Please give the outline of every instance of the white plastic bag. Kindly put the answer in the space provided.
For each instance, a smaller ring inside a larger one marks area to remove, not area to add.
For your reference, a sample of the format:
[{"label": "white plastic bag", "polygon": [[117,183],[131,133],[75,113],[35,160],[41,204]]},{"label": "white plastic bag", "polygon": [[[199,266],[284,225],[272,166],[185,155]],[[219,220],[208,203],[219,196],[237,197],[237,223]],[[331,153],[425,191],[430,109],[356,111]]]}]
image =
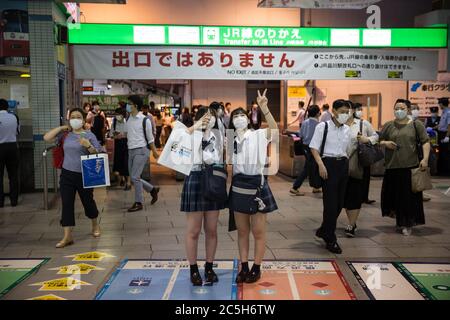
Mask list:
[{"label": "white plastic bag", "polygon": [[188,176],[194,164],[198,162],[198,155],[197,155],[202,139],[202,134],[199,132],[195,132],[191,135],[186,131],[187,127],[179,121],[176,121],[174,128],[170,135],[158,160],[158,164],[162,165]]}]

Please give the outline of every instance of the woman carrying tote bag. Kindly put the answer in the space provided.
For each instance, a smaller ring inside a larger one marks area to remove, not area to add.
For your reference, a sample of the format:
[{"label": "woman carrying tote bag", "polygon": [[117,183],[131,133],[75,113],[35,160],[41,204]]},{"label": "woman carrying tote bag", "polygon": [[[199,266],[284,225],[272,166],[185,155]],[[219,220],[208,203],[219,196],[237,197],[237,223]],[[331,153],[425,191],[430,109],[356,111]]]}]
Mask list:
[{"label": "woman carrying tote bag", "polygon": [[[406,236],[412,235],[412,227],[425,224],[424,209],[423,207],[422,192],[413,193],[412,188],[412,174],[411,169],[419,167],[425,169],[428,167],[428,162],[430,150],[430,146],[429,139],[424,126],[420,121],[414,122],[407,117],[408,113],[411,108],[411,104],[408,100],[398,99],[394,107],[395,120],[389,122],[385,124],[380,135],[380,144],[386,147],[385,158],[385,164],[386,170],[383,181],[381,195],[381,203],[382,215],[391,217],[396,219],[397,231]],[[416,132],[421,144],[423,144],[420,151],[417,144]],[[423,159],[419,160],[419,153],[423,153]]]}]

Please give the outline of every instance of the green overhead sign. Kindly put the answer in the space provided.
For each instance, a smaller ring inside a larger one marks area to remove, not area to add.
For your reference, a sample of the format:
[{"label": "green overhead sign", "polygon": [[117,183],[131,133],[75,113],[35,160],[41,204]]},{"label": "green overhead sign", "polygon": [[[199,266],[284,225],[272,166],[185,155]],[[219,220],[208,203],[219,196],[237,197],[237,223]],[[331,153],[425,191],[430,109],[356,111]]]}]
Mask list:
[{"label": "green overhead sign", "polygon": [[382,29],[344,28],[305,28],[283,27],[251,27],[229,26],[193,26],[171,25],[142,25],[120,24],[69,24],[69,44],[123,45],[151,45],[172,46],[176,45],[193,46],[259,47],[296,47],[361,48],[447,48],[447,28],[404,28]]}]

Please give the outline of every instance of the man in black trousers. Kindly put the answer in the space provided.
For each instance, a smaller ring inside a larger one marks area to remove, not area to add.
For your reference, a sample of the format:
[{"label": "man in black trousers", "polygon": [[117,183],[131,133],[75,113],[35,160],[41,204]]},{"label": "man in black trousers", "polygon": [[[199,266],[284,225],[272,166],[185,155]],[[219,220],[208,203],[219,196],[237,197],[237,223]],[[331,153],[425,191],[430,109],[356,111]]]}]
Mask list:
[{"label": "man in black trousers", "polygon": [[4,99],[0,99],[0,208],[4,207],[4,199],[5,197],[3,187],[3,179],[5,166],[8,173],[10,192],[10,200],[13,207],[17,206],[18,201],[19,187],[18,176],[19,160],[17,142],[17,136],[20,130],[18,118],[14,114],[8,113],[8,102]]}]

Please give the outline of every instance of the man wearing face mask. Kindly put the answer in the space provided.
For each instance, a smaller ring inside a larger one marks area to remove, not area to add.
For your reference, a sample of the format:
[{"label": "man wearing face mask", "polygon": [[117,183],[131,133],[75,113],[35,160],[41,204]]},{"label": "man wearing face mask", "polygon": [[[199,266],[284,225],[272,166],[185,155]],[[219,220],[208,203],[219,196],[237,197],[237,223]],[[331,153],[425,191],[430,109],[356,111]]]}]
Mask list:
[{"label": "man wearing face mask", "polygon": [[439,111],[439,107],[430,107],[430,117],[427,117],[425,126],[427,127],[425,128],[431,128],[434,130],[438,130],[439,122],[440,124],[440,119],[438,111]]},{"label": "man wearing face mask", "polygon": [[154,186],[141,178],[141,175],[147,162],[149,161],[150,151],[151,149],[153,155],[156,159],[159,157],[154,142],[152,126],[150,120],[143,115],[140,111],[143,105],[141,97],[137,95],[133,95],[128,98],[128,103],[126,107],[127,111],[130,115],[125,126],[125,130],[129,152],[129,158],[128,167],[133,184],[135,188],[135,202],[132,207],[128,209],[128,212],[135,212],[143,209],[143,190],[151,194],[152,198],[151,204],[154,204],[158,199],[159,188]]},{"label": "man wearing face mask", "polygon": [[338,254],[342,253],[335,234],[336,226],[338,217],[344,205],[345,196],[349,167],[348,156],[347,151],[351,145],[350,129],[346,124],[350,116],[349,115],[350,106],[348,102],[344,100],[336,100],[333,104],[332,119],[317,125],[312,139],[309,146],[312,154],[319,168],[319,174],[322,179],[323,201],[323,221],[321,226],[316,233],[316,237],[325,241],[327,250],[333,253]]}]

